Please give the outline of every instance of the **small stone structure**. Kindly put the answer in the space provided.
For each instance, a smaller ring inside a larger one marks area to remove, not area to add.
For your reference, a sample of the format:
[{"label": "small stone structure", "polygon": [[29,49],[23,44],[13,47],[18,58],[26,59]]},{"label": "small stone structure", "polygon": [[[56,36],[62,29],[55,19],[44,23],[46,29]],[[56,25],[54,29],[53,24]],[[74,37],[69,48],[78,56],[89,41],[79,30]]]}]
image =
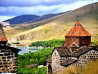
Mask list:
[{"label": "small stone structure", "polygon": [[4,32],[2,27],[0,23],[0,73],[16,73],[17,71],[17,66],[18,68],[17,63],[17,56],[19,49],[18,49],[11,47],[10,47],[6,45],[7,41],[7,39]]},{"label": "small stone structure", "polygon": [[47,74],[57,73],[58,72],[62,70],[66,67],[71,66],[69,65],[82,66],[86,63],[91,60],[95,60],[98,59],[98,46],[92,46],[90,45],[91,41],[91,35],[88,31],[83,28],[79,21],[77,21],[73,28],[67,33],[65,37],[66,39],[65,44],[64,42],[64,46],[60,47],[55,47],[52,53],[52,54],[51,58],[50,58],[46,60],[47,62]]}]

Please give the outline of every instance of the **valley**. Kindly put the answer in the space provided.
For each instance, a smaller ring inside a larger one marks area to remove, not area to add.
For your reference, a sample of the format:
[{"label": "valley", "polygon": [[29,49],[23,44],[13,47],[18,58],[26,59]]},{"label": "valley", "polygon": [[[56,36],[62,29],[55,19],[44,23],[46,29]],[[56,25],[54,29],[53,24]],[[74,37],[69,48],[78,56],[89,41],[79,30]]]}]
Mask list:
[{"label": "valley", "polygon": [[17,41],[21,41],[29,43],[29,42],[36,41],[48,40],[53,39],[63,39],[65,35],[68,31],[68,29],[70,29],[75,23],[77,19],[76,16],[79,15],[79,19],[82,25],[90,32],[92,36],[92,40],[96,40],[97,37],[98,39],[98,20],[97,22],[98,18],[98,14],[97,16],[98,10],[98,3],[92,3],[94,4],[90,4],[77,9],[69,12],[63,13],[58,15],[45,20],[40,21],[32,23],[32,22],[27,23],[19,24],[14,27],[8,28],[10,29],[5,29],[6,35],[8,36],[9,42]]}]

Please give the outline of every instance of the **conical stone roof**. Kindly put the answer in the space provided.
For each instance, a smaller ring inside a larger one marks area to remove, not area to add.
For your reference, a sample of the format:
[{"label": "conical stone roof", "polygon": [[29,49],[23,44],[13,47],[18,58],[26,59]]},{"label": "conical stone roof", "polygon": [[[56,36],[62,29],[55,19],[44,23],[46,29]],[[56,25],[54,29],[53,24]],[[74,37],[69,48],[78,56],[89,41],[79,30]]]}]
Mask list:
[{"label": "conical stone roof", "polygon": [[91,36],[91,34],[81,25],[79,21],[76,22],[76,23],[72,28],[66,35],[67,36]]}]

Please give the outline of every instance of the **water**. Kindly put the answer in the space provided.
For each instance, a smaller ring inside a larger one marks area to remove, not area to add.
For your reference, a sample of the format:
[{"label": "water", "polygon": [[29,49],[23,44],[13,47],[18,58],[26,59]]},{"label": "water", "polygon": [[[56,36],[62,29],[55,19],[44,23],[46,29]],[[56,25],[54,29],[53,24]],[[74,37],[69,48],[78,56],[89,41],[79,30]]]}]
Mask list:
[{"label": "water", "polygon": [[11,44],[11,47],[14,47],[22,50],[18,52],[18,54],[22,54],[31,52],[35,52],[41,49],[43,49],[43,47],[41,46],[37,47],[33,47],[23,46],[17,46],[13,44]]},{"label": "water", "polygon": [[21,46],[16,47],[22,50],[21,51],[20,50],[18,54],[22,54],[31,52],[35,52],[39,49],[33,47]]},{"label": "water", "polygon": [[22,50],[18,52],[18,54],[22,54],[32,52],[36,52],[38,50],[32,50],[20,49]]},{"label": "water", "polygon": [[14,47],[22,50],[18,52],[18,54],[22,54],[32,52],[36,52],[38,49],[34,47],[23,46],[19,46],[11,45],[11,47]]}]

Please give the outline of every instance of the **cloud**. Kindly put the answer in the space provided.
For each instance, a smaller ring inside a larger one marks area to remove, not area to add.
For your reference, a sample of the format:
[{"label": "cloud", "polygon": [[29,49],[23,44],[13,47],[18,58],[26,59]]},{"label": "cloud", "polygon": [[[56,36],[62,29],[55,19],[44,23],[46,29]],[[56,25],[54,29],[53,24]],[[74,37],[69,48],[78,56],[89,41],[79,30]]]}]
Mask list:
[{"label": "cloud", "polygon": [[15,16],[0,16],[0,22],[6,20],[14,17]]},{"label": "cloud", "polygon": [[[27,14],[29,14],[42,15],[56,13],[65,12],[71,10],[73,10],[80,7],[88,4],[92,2],[93,1],[83,0],[28,0],[30,1],[26,0],[2,0],[0,4],[0,16],[5,16],[2,18],[0,18],[2,20],[7,19],[7,17],[10,18],[13,16],[15,16]],[[97,1],[98,1],[98,0],[95,0]]]},{"label": "cloud", "polygon": [[42,5],[35,6],[25,7],[18,7],[14,6],[8,7],[0,7],[0,15],[5,16],[15,16],[25,14],[32,14],[41,15],[55,13],[65,12],[71,10],[78,8],[87,4],[89,4],[89,2],[87,1],[79,1],[77,2],[76,2],[72,4],[67,4],[63,3],[58,5],[50,5],[52,6]]},{"label": "cloud", "polygon": [[19,6],[23,7],[30,6],[43,5],[52,5],[63,4],[61,3],[69,4],[77,1],[79,0],[3,0],[1,1],[0,2],[0,7],[4,7],[15,6]]},{"label": "cloud", "polygon": [[2,0],[0,4],[1,7],[5,7],[14,6],[30,6],[37,5],[41,4],[42,0],[28,0],[30,1],[26,0]]}]

